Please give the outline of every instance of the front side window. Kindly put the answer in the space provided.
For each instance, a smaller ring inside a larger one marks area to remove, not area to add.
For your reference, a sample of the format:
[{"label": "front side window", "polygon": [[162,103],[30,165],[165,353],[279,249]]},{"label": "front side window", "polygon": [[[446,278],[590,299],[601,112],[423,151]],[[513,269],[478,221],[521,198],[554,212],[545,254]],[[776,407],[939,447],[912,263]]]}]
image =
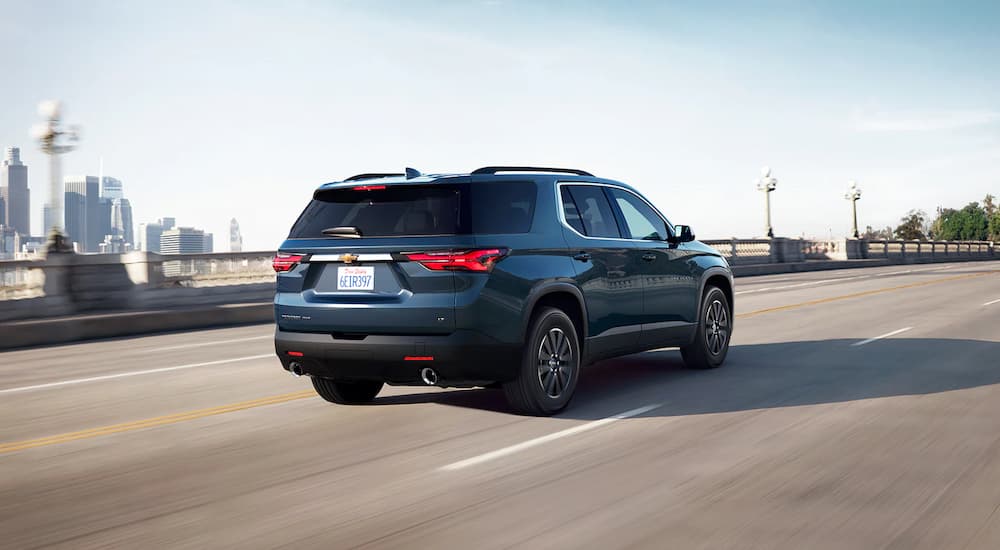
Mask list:
[{"label": "front side window", "polygon": [[587,236],[609,238],[620,238],[621,234],[609,202],[601,186],[587,185],[569,185],[568,188]]},{"label": "front side window", "polygon": [[634,194],[617,188],[612,188],[610,191],[626,222],[626,228],[627,238],[642,240],[664,240],[669,236],[665,222],[647,203]]}]

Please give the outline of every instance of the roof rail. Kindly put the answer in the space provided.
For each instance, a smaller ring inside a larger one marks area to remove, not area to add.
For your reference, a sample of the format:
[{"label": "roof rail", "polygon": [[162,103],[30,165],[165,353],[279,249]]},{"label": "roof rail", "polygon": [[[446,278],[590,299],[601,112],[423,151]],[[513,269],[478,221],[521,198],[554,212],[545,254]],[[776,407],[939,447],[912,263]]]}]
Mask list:
[{"label": "roof rail", "polygon": [[355,175],[344,180],[345,182],[379,178],[399,176],[404,176],[404,173],[365,173],[361,174]]},{"label": "roof rail", "polygon": [[489,166],[474,170],[471,175],[491,175],[500,172],[542,172],[565,173],[573,174],[583,176],[593,176],[593,174],[582,170],[545,167],[501,166]]}]

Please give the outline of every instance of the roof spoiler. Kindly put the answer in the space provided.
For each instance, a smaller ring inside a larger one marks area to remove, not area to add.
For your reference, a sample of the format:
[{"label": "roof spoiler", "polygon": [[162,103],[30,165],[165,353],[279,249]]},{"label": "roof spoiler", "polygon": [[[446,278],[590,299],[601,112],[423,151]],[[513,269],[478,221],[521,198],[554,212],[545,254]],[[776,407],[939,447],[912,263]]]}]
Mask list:
[{"label": "roof spoiler", "polygon": [[423,175],[416,169],[407,167],[404,173],[365,173],[352,176],[344,180],[346,182],[389,177],[395,177],[404,176],[408,179],[412,179]]}]

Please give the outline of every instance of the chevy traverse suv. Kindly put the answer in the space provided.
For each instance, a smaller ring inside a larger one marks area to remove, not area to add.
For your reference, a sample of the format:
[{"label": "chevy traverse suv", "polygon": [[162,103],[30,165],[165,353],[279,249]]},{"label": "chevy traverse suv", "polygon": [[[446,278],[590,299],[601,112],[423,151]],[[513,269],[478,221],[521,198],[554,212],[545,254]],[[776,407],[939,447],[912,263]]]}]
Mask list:
[{"label": "chevy traverse suv", "polygon": [[649,201],[628,185],[569,168],[485,167],[466,174],[424,175],[411,168],[400,174],[363,174],[319,187],[272,261],[277,275],[275,348],[284,368],[297,375],[309,375],[319,396],[338,404],[371,402],[385,384],[452,387],[499,386],[516,411],[536,415],[554,414],[568,405],[584,365],[599,360],[663,347],[680,347],[685,363],[692,368],[714,368],[724,363],[733,327],[733,282],[729,265],[716,250],[694,240],[689,227],[670,224]]}]

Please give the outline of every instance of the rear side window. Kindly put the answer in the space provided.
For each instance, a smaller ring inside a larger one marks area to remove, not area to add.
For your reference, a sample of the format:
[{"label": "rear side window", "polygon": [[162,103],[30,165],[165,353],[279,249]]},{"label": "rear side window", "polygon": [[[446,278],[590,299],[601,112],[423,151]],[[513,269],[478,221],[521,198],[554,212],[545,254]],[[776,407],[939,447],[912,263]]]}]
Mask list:
[{"label": "rear side window", "polygon": [[585,185],[566,186],[569,190],[587,236],[610,238],[620,238],[621,236],[613,211],[601,186]]},{"label": "rear side window", "polygon": [[578,209],[569,191],[568,187],[563,186],[561,189],[561,195],[563,206],[563,210],[565,221],[580,234],[586,234],[586,230],[583,225],[582,219]]},{"label": "rear side window", "polygon": [[349,188],[335,189],[319,192],[301,215],[290,231],[289,238],[324,238],[323,229],[337,227],[356,227],[363,237],[438,235],[451,235],[461,232],[462,221],[460,217],[461,190],[453,186],[436,185],[432,186],[391,186],[377,190],[357,190]]},{"label": "rear side window", "polygon": [[536,187],[532,182],[498,182],[472,184],[390,185],[382,189],[357,190],[352,187],[319,191],[290,230],[289,238],[329,238],[322,233],[324,229],[339,227],[356,227],[363,237],[421,236],[478,233],[524,233],[530,230],[535,205]]},{"label": "rear side window", "polygon": [[480,234],[502,234],[525,233],[530,231],[536,202],[537,186],[532,182],[517,182],[498,181],[494,182],[475,182],[469,185],[471,192],[471,220],[473,232]]}]

